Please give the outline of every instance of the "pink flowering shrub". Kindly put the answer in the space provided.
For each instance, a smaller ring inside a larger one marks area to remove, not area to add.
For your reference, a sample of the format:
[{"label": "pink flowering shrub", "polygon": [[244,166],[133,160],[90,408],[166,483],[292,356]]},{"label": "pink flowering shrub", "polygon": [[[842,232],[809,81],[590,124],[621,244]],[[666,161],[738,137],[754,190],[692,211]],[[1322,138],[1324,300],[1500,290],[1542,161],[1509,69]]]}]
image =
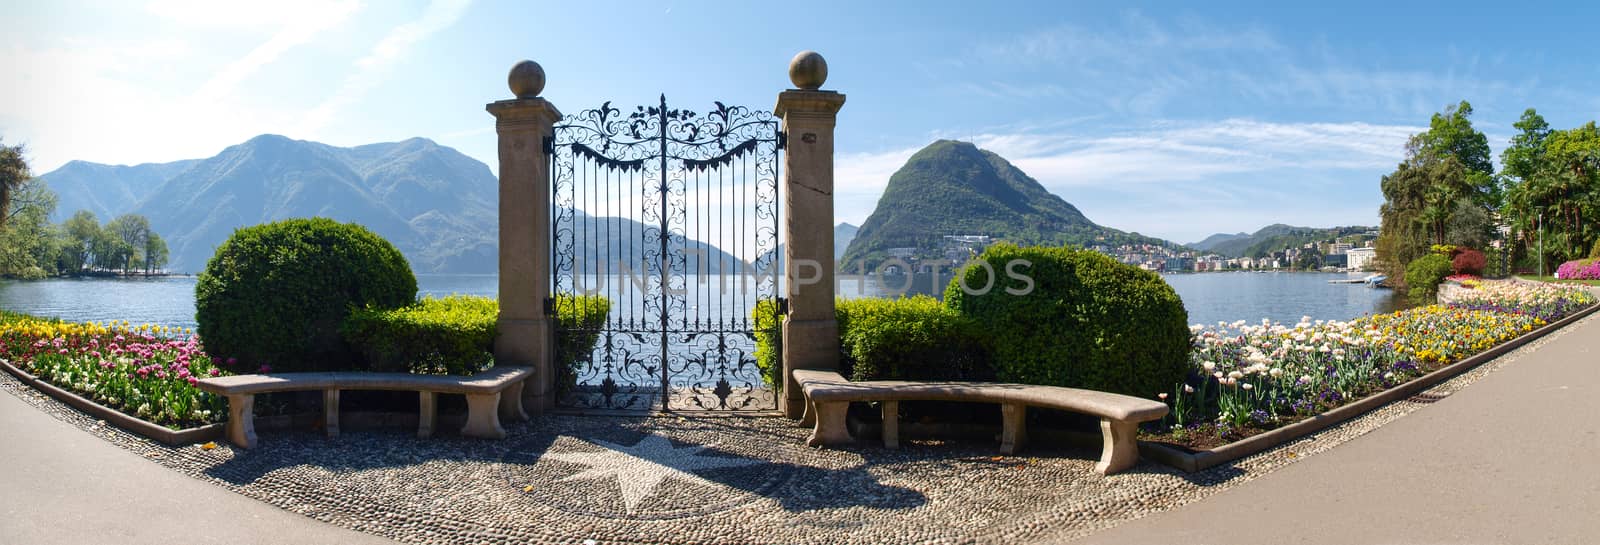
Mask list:
[{"label": "pink flowering shrub", "polygon": [[1569,261],[1559,266],[1556,272],[1558,278],[1567,279],[1600,280],[1600,259],[1591,258],[1582,260]]}]

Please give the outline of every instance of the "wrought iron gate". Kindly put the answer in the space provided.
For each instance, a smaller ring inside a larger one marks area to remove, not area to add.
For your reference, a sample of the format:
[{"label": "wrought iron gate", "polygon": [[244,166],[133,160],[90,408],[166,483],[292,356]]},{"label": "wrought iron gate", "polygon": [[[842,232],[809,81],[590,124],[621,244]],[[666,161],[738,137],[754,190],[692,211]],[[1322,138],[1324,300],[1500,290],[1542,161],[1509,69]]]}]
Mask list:
[{"label": "wrought iron gate", "polygon": [[[777,309],[780,269],[778,155],[784,144],[777,119],[767,111],[717,104],[706,114],[668,107],[664,94],[657,106],[641,106],[626,115],[609,104],[566,117],[556,126],[550,147],[552,206],[552,305],[558,317],[558,364],[573,376],[557,383],[577,384],[561,396],[561,403],[572,408],[767,410],[776,409],[776,391],[764,382],[755,353],[757,334],[776,336],[777,320],[762,320],[758,332],[752,309]],[[577,320],[596,295],[608,299],[609,313],[604,320]],[[778,362],[777,342],[763,360]]]}]

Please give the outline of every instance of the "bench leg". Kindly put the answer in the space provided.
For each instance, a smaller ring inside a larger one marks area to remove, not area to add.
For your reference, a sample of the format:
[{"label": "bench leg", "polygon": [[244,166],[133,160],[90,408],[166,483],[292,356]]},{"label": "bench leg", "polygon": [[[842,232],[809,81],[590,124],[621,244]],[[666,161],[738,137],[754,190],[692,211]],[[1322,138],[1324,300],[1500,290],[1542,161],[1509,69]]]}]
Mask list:
[{"label": "bench leg", "polygon": [[467,394],[468,415],[466,424],[461,429],[461,435],[469,437],[497,439],[503,439],[507,434],[500,424],[498,410],[500,402],[501,393],[489,393],[485,394]]},{"label": "bench leg", "polygon": [[1129,421],[1115,421],[1108,419],[1100,419],[1103,438],[1103,449],[1101,458],[1094,469],[1098,474],[1106,475],[1130,468],[1137,464],[1139,455],[1136,438],[1137,423]]},{"label": "bench leg", "polygon": [[895,449],[899,448],[898,435],[899,412],[898,401],[882,401],[881,406],[883,443],[886,448]]},{"label": "bench leg", "polygon": [[853,440],[848,433],[846,418],[848,412],[849,402],[817,402],[813,404],[815,411],[815,426],[807,444],[811,446],[834,446],[851,444]]},{"label": "bench leg", "polygon": [[323,403],[325,436],[329,438],[337,438],[340,432],[339,425],[340,420],[339,411],[340,390],[336,389],[328,389],[324,391],[324,403]]},{"label": "bench leg", "polygon": [[1024,447],[1027,440],[1026,427],[1026,414],[1027,406],[1022,404],[1001,404],[1003,423],[1000,452],[1005,455],[1014,455]]},{"label": "bench leg", "polygon": [[529,415],[525,412],[522,401],[522,397],[525,381],[516,381],[507,386],[500,396],[499,409],[500,418],[517,421],[529,421]]},{"label": "bench leg", "polygon": [[816,416],[816,408],[814,403],[807,399],[803,406],[804,411],[798,425],[802,427],[810,427],[815,424]]},{"label": "bench leg", "polygon": [[431,437],[435,430],[437,411],[436,407],[437,393],[427,391],[423,391],[419,393],[419,419],[417,436],[420,438],[426,438]]},{"label": "bench leg", "polygon": [[250,394],[228,395],[229,411],[229,419],[226,427],[229,440],[236,446],[246,449],[254,448],[257,443],[257,436],[254,429],[253,420],[253,409],[254,395]]}]

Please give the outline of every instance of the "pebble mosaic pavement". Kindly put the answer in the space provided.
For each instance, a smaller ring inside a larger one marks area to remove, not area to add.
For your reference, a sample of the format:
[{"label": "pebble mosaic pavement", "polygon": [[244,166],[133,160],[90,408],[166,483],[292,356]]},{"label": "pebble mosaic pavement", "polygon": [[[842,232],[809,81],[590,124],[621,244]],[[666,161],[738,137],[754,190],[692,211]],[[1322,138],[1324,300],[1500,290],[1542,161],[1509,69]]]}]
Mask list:
[{"label": "pebble mosaic pavement", "polygon": [[900,451],[869,444],[841,451],[805,447],[807,431],[782,418],[682,416],[547,416],[508,426],[509,437],[502,441],[480,441],[449,436],[421,439],[402,429],[351,430],[331,441],[311,432],[263,432],[258,449],[238,452],[223,444],[209,451],[198,446],[166,447],[99,422],[0,373],[0,388],[59,418],[168,468],[304,516],[403,542],[426,543],[797,543],[992,543],[1065,542],[1126,521],[1195,501],[1338,445],[1422,407],[1516,361],[1530,351],[1599,317],[1594,315],[1434,387],[1418,398],[1392,403],[1334,428],[1222,466],[1189,475],[1148,461],[1123,474],[1102,477],[1089,472],[1099,451],[1034,443],[1020,456],[996,456],[996,443],[972,441],[904,441]]}]

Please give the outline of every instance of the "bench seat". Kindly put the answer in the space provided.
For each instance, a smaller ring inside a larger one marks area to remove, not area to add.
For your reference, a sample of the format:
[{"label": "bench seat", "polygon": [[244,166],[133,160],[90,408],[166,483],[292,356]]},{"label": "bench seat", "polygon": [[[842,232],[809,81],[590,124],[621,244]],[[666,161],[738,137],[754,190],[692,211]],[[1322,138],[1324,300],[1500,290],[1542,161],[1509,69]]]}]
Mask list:
[{"label": "bench seat", "polygon": [[366,372],[321,372],[235,375],[202,379],[196,384],[201,390],[228,398],[230,411],[227,431],[230,441],[241,448],[253,448],[257,443],[253,416],[254,395],[265,393],[320,390],[324,392],[324,421],[326,434],[331,438],[339,434],[338,402],[340,390],[419,391],[420,408],[418,437],[432,436],[436,418],[436,396],[441,393],[465,395],[468,406],[468,419],[460,433],[465,436],[500,439],[506,437],[499,418],[528,419],[521,402],[523,385],[534,373],[532,367],[504,366],[490,369],[471,376],[453,376]]},{"label": "bench seat", "polygon": [[1001,404],[1003,420],[1001,452],[1008,455],[1017,453],[1026,442],[1025,417],[1028,406],[1070,411],[1095,416],[1100,419],[1103,442],[1102,456],[1094,471],[1107,475],[1136,465],[1138,456],[1136,434],[1139,423],[1165,418],[1169,408],[1163,403],[1114,393],[1061,387],[999,383],[966,382],[876,381],[853,382],[832,371],[796,370],[792,372],[807,400],[803,425],[814,425],[813,432],[808,442],[812,446],[840,445],[852,443],[845,421],[849,402],[882,402],[884,444],[890,448],[898,447],[898,402],[908,400],[931,401],[986,402]]}]

